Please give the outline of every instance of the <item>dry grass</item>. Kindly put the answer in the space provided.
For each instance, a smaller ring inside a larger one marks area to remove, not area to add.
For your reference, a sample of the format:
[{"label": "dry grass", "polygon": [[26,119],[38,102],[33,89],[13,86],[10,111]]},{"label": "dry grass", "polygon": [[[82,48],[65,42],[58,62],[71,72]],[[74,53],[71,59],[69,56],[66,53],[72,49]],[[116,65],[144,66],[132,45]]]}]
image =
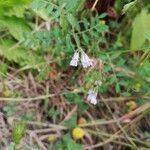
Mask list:
[{"label": "dry grass", "polygon": [[[70,129],[62,124],[71,118],[77,112],[78,108],[76,105],[70,104],[64,99],[64,94],[70,91],[71,87],[67,87],[67,83],[64,82],[64,80],[59,80],[59,82],[50,79],[39,84],[30,72],[26,75],[22,73],[16,75],[12,75],[16,72],[11,72],[7,77],[6,81],[2,81],[9,89],[13,93],[19,94],[15,97],[10,97],[8,98],[1,96],[0,101],[0,146],[2,150],[6,148],[9,144],[11,140],[11,133],[13,125],[15,122],[20,120],[20,116],[26,112],[30,112],[34,115],[32,121],[23,121],[27,126],[26,134],[21,141],[17,149],[22,149],[22,144],[27,144],[32,147],[35,144],[37,144],[41,150],[46,150],[49,143],[47,139],[50,134],[55,134],[58,140],[62,140],[64,133],[70,133]],[[99,104],[94,107],[89,104],[89,109],[85,112],[83,116],[77,113],[78,117],[83,117],[87,119],[87,123],[78,126],[84,128],[86,133],[84,139],[78,142],[83,145],[83,149],[91,149],[89,150],[98,149],[113,149],[122,150],[127,148],[131,149],[133,148],[135,149],[150,148],[150,145],[147,138],[145,133],[148,132],[150,127],[148,117],[145,113],[149,110],[150,106],[149,97],[144,97],[148,101],[143,105],[128,113],[124,112],[124,107],[126,107],[126,101],[130,100],[134,100],[134,97],[115,97],[103,98],[102,94],[99,97]],[[9,117],[6,116],[2,108],[11,102],[11,103],[15,103],[15,110],[11,116]],[[47,110],[53,108],[59,111],[59,115],[55,119],[47,116],[44,104],[44,102],[47,102]],[[79,89],[72,92],[78,92],[84,94],[84,92]],[[148,124],[147,127],[142,124]],[[143,120],[142,118],[147,118],[147,119]]]}]

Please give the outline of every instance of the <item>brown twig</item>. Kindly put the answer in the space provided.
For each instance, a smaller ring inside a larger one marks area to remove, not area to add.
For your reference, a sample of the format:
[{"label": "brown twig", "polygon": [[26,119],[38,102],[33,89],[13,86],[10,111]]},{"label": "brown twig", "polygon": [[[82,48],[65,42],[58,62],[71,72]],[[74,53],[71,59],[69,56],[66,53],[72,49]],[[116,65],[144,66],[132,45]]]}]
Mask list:
[{"label": "brown twig", "polygon": [[68,114],[63,120],[63,122],[62,120],[60,124],[64,123],[65,121],[69,120],[76,111],[77,110],[77,106],[75,106]]}]

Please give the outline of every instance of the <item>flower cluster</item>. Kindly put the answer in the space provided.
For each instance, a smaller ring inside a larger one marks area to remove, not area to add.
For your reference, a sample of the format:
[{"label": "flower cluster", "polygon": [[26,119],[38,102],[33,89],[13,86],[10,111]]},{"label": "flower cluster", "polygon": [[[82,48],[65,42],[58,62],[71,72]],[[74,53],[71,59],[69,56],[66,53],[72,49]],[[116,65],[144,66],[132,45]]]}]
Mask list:
[{"label": "flower cluster", "polygon": [[[80,60],[81,62],[81,63],[84,69],[85,68],[86,68],[94,66],[94,64],[93,60],[89,58],[87,54],[81,49],[77,49],[79,50],[76,50],[70,62],[70,66],[72,66],[77,67],[79,63]],[[95,84],[96,88],[90,89],[88,92],[87,100],[91,103],[95,105],[97,104],[97,100],[98,86],[101,86],[102,82],[100,81],[95,81]]]},{"label": "flower cluster", "polygon": [[[75,51],[75,52],[70,63],[70,67],[71,66],[77,67],[79,62],[79,58],[81,61],[81,65],[82,63],[83,68],[87,68],[93,66],[93,60],[89,58],[87,54],[81,49],[80,48],[80,52],[79,50]],[[80,54],[79,56],[80,53],[81,51],[81,60],[80,58]]]},{"label": "flower cluster", "polygon": [[88,95],[87,100],[91,103],[95,105],[97,104],[97,98],[96,100],[97,95],[97,92],[92,89],[91,88],[88,92]]},{"label": "flower cluster", "polygon": [[89,58],[87,54],[83,51],[81,53],[81,61],[83,68],[85,68],[93,66],[93,60]]},{"label": "flower cluster", "polygon": [[88,101],[93,104],[96,105],[97,103],[97,98],[98,90],[98,86],[101,86],[102,85],[102,81],[97,80],[96,82],[95,80],[95,87],[91,88],[88,92],[87,101]]}]

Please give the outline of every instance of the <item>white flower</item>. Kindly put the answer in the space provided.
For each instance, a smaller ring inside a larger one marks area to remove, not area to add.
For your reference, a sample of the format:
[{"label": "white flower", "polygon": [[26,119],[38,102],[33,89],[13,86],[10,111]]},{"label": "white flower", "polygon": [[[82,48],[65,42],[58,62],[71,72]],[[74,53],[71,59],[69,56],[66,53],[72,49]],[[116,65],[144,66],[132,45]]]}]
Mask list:
[{"label": "white flower", "polygon": [[81,53],[81,61],[83,68],[86,68],[94,65],[93,62],[93,60],[89,58],[87,54],[83,51]]},{"label": "white flower", "polygon": [[89,90],[88,93],[88,95],[87,100],[91,103],[95,105],[97,104],[97,98],[96,100],[97,94],[98,93],[93,90]]},{"label": "white flower", "polygon": [[74,54],[70,63],[70,66],[74,66],[77,67],[78,66],[79,56],[79,52],[77,50]]}]

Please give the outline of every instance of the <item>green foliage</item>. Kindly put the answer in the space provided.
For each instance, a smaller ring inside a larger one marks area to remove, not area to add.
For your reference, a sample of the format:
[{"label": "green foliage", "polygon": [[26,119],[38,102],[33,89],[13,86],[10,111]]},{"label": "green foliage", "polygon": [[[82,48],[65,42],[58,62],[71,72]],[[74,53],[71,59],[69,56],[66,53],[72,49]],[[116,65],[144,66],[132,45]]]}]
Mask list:
[{"label": "green foliage", "polygon": [[29,8],[28,7],[31,2],[31,0],[18,0],[20,1],[16,0],[4,0],[6,1],[1,0],[0,3],[0,10],[1,14],[0,12],[0,17],[5,16],[13,16],[13,15],[17,17],[23,17],[24,15],[25,8]]},{"label": "green foliage", "polygon": [[[8,30],[10,35],[14,38],[21,43],[23,40],[23,45],[18,45],[14,46],[16,41],[13,39],[6,40],[4,39],[1,40],[0,54],[8,60],[16,63],[21,66],[25,66],[26,65],[31,66],[35,69],[41,70],[39,73],[39,79],[45,78],[48,71],[50,71],[46,69],[47,67],[43,70],[44,60],[44,55],[47,53],[51,53],[62,67],[65,69],[71,59],[67,56],[70,56],[74,49],[75,49],[79,46],[84,46],[87,50],[93,53],[97,52],[96,51],[97,45],[101,43],[104,37],[103,34],[104,32],[109,31],[107,25],[99,23],[101,18],[102,20],[107,14],[98,15],[94,17],[89,18],[81,15],[81,18],[77,18],[77,14],[82,8],[84,1],[80,1],[78,0],[74,1],[72,6],[72,1],[65,1],[61,0],[57,2],[49,1],[51,2],[40,0],[29,1],[23,0],[16,4],[17,1],[9,0],[5,3],[1,1],[1,7],[8,7],[9,11],[5,11],[1,10],[2,11],[0,19],[0,28]],[[45,20],[52,20],[52,22],[58,22],[52,25],[51,30],[45,29],[41,31],[37,31],[34,33],[31,32],[31,27],[28,25],[31,24],[24,15],[25,9],[27,8],[35,13]],[[34,51],[25,50],[25,48],[31,49]],[[60,58],[62,63],[59,63]],[[40,65],[35,63],[40,62]],[[83,28],[80,27],[82,23]],[[89,45],[91,42],[92,46]],[[99,40],[96,42],[97,38]],[[11,54],[13,50],[13,55]],[[32,5],[29,4],[32,2]],[[59,57],[62,56],[62,58]]]},{"label": "green foliage", "polygon": [[15,103],[8,103],[6,107],[5,105],[3,108],[3,112],[4,111],[7,117],[8,117],[12,116],[15,111]]},{"label": "green foliage", "polygon": [[75,143],[75,140],[74,142],[69,134],[68,134],[64,135],[64,136],[62,141],[57,143],[56,148],[58,150],[65,150],[63,149],[68,150],[82,150],[82,148],[80,144]]},{"label": "green foliage", "polygon": [[[37,62],[42,60],[42,57],[41,59],[36,53],[34,57],[33,55],[34,54],[30,51],[23,49],[25,48],[18,47],[14,49],[11,48],[15,45],[15,42],[12,40],[1,40],[0,43],[0,55],[5,57],[6,58],[10,61],[20,64],[22,66],[32,64],[32,65],[37,63]],[[12,53],[13,51],[13,55]]]},{"label": "green foliage", "polygon": [[56,19],[62,15],[66,14],[67,13],[73,13],[73,14],[78,12],[80,9],[80,8],[83,4],[84,0],[73,0],[75,1],[67,0],[58,0],[58,2],[49,1],[48,3],[48,1],[38,0],[34,0],[32,4],[32,8],[34,12],[38,14],[38,15],[44,19],[46,19],[46,20],[50,17],[52,19]]},{"label": "green foliage", "polygon": [[[97,45],[101,43],[103,38],[103,33],[107,31],[108,31],[108,26],[100,23],[100,19],[104,18],[107,14],[98,15],[94,17],[89,18],[84,16],[85,17],[77,19],[77,14],[80,9],[82,8],[83,2],[84,1],[77,1],[79,0],[74,1],[75,5],[71,5],[71,7],[70,8],[70,4],[72,4],[72,1],[58,1],[58,3],[50,2],[39,0],[35,0],[32,4],[32,8],[35,13],[40,16],[45,20],[52,20],[49,22],[56,22],[58,23],[52,25],[50,30],[38,31],[34,34],[27,33],[25,39],[26,37],[25,46],[28,48],[36,49],[39,48],[44,49],[45,52],[50,52],[54,55],[56,59],[62,54],[68,56],[70,55],[72,51],[78,47],[83,45],[87,50],[91,51],[95,49]],[[66,60],[68,64],[68,61],[65,56],[65,60],[61,64],[59,64],[66,68]],[[92,42],[92,49],[87,45]],[[94,42],[98,39],[99,39],[96,43]],[[80,28],[82,24],[83,28]],[[61,4],[63,3],[64,5]]]},{"label": "green foliage", "polygon": [[26,126],[24,124],[20,123],[16,123],[14,126],[13,130],[12,131],[12,140],[15,144],[19,144],[19,143],[21,139],[24,135]]},{"label": "green foliage", "polygon": [[131,50],[133,50],[141,48],[142,47],[146,40],[146,34],[150,32],[150,15],[147,10],[143,9],[139,15],[138,13],[133,22],[133,28],[131,42]]},{"label": "green foliage", "polygon": [[59,111],[54,109],[55,108],[50,108],[52,109],[48,110],[48,112],[47,112],[49,117],[52,117],[53,121],[54,119],[55,121],[60,113]]},{"label": "green foliage", "polygon": [[15,150],[16,144],[12,142],[8,145],[7,149],[8,147],[8,150]]},{"label": "green foliage", "polygon": [[8,67],[7,64],[3,63],[0,63],[0,77],[3,77],[7,72]]},{"label": "green foliage", "polygon": [[[13,0],[8,0],[6,1],[0,1],[0,29],[4,29],[8,30],[10,35],[14,38],[19,41],[22,41],[24,38],[23,34],[26,32],[30,32],[31,30],[29,26],[25,20],[24,14],[25,8],[29,8],[29,6],[31,2],[30,0],[19,0],[21,1]],[[31,55],[32,59],[28,59],[29,53],[21,47],[18,47],[13,49],[13,54],[11,49],[16,43],[16,41],[10,38],[8,39],[0,39],[0,54],[10,61],[17,63],[22,66],[23,65],[28,64],[31,62],[28,60],[33,60],[33,55],[32,57]]]},{"label": "green foliage", "polygon": [[142,63],[141,64],[137,71],[138,71],[138,74],[145,80],[149,82],[150,82],[150,76],[149,71],[150,73],[150,66],[149,68],[150,64],[150,61],[148,60],[146,60]]},{"label": "green foliage", "polygon": [[12,36],[19,41],[21,41],[25,38],[22,37],[24,37],[24,33],[26,32],[30,32],[31,30],[24,20],[23,19],[12,16],[13,17],[6,17],[2,19],[0,19],[0,23],[2,27],[6,27],[9,31]]},{"label": "green foliage", "polygon": [[64,125],[69,128],[73,128],[77,126],[77,114],[74,114],[70,119],[64,122]]},{"label": "green foliage", "polygon": [[30,0],[19,0],[21,1],[13,0],[9,0],[5,1],[0,1],[0,28],[7,28],[12,36],[18,40],[22,40],[23,38],[23,33],[29,31],[27,32],[31,31],[29,27],[25,21],[24,18],[24,14],[25,8],[29,8]]},{"label": "green foliage", "polygon": [[[135,67],[134,62],[128,63],[125,60],[124,48],[129,48],[129,45],[124,44],[125,38],[129,38],[129,36],[123,38],[121,31],[118,37],[112,43],[112,47],[107,51],[99,50],[101,46],[105,45],[109,42],[104,33],[108,32],[108,25],[102,23],[103,18],[107,16],[106,12],[102,14],[97,14],[94,16],[89,16],[87,11],[83,10],[84,0],[81,1],[77,0],[73,1],[69,0],[60,0],[56,1],[36,0],[31,1],[23,0],[17,3],[15,0],[8,0],[5,2],[1,1],[0,4],[1,11],[0,20],[0,27],[5,33],[5,28],[9,34],[10,38],[4,38],[0,40],[0,55],[6,58],[9,62],[17,64],[22,67],[36,69],[35,73],[38,74],[38,79],[41,80],[47,77],[47,75],[50,70],[49,63],[45,62],[45,57],[48,53],[61,67],[66,69],[69,63],[72,52],[81,46],[85,51],[94,56],[98,60],[103,60],[105,65],[102,71],[93,70],[85,75],[85,81],[88,88],[97,80],[101,80],[105,83],[100,88],[100,92],[106,92],[110,90],[110,88],[114,88],[116,93],[125,96],[131,95],[131,84],[134,82],[132,78],[127,75],[128,70],[130,70],[130,67]],[[133,22],[132,23],[133,26],[131,38],[131,50],[139,49],[149,44],[150,23],[149,20],[150,16],[146,5],[145,8],[141,9],[140,13],[136,14]],[[31,14],[42,18],[39,22],[46,21],[50,27],[50,31],[49,28],[35,29],[33,33],[31,27],[32,29],[36,25],[24,16],[26,7]],[[149,65],[146,60],[143,64],[145,64],[134,70],[137,74],[138,79],[142,82],[149,81],[148,70],[147,69]],[[78,105],[78,111],[82,112],[82,106],[86,111],[87,106],[83,104],[80,96],[76,94],[69,94],[65,97],[70,103]],[[116,4],[119,8],[122,7],[124,12],[129,13],[133,10],[133,5],[135,10],[139,1],[130,2],[132,1],[127,1],[123,2],[117,1]],[[1,71],[3,75],[7,70],[7,66],[4,62],[1,66]],[[112,21],[110,26],[117,29],[120,27],[117,23]],[[119,72],[114,70],[119,67],[127,71]],[[16,42],[24,42],[20,45],[15,47]],[[8,11],[4,11],[5,7]]]},{"label": "green foliage", "polygon": [[73,93],[67,93],[69,94],[65,94],[65,97],[67,101],[71,104],[76,104],[78,106],[78,110],[77,110],[80,115],[84,113],[88,108],[88,106],[82,102],[81,98],[82,97],[77,94]]},{"label": "green foliage", "polygon": [[[46,86],[46,94],[43,88],[43,84],[49,80],[51,85],[56,83],[56,94],[59,80],[65,82],[61,89],[67,91],[76,88],[78,92],[74,91],[63,94],[58,92],[63,99],[72,106],[77,106],[77,111],[66,121],[62,125],[70,129],[77,126],[77,120],[78,116],[84,116],[86,111],[92,107],[85,103],[83,98],[87,98],[87,91],[94,86],[96,81],[102,81],[102,85],[97,88],[98,92],[106,97],[134,96],[137,97],[136,101],[139,106],[145,103],[144,97],[150,94],[150,89],[149,85],[150,81],[150,63],[149,58],[150,50],[150,14],[149,9],[150,7],[149,0],[141,1],[143,0],[128,0],[124,1],[120,0],[115,1],[115,7],[120,14],[119,19],[110,19],[108,13],[102,13],[93,15],[91,11],[85,8],[85,0],[4,0],[0,0],[0,59],[0,79],[4,79],[11,71],[17,69],[21,70],[21,75],[17,72],[21,77],[30,71],[35,78],[35,82],[42,81],[42,86],[37,83],[37,92],[39,95],[44,93],[46,97],[53,86]],[[84,69],[80,67],[74,69],[68,66],[75,50],[82,48],[89,57],[93,59],[95,66],[92,68]],[[71,138],[70,134],[66,134],[53,145],[57,150],[77,150],[84,149],[78,144]],[[44,100],[44,107],[40,114],[45,113],[44,119],[49,118],[56,123],[61,118],[60,114],[62,110],[58,110],[57,107],[50,107],[49,97]],[[15,149],[15,145],[19,143],[25,132],[25,125],[17,122],[12,131],[12,141],[14,142],[9,145],[10,149]],[[3,108],[4,114],[9,117],[16,113],[16,103],[8,103]],[[22,121],[33,120],[34,115],[32,111],[20,115]],[[14,91],[11,97],[27,97],[26,93],[18,93]],[[53,76],[59,74],[57,81],[48,76],[51,72],[56,71]],[[93,119],[100,115],[90,110],[94,115]],[[2,89],[0,95],[7,98]],[[67,130],[59,132],[63,135]],[[31,149],[27,144],[26,149]],[[101,95],[97,94],[99,100]],[[102,105],[97,105],[98,109]],[[38,149],[37,144],[34,149]],[[55,68],[50,66],[54,64]],[[122,11],[124,15],[121,17]],[[28,96],[33,97],[32,94]]]},{"label": "green foliage", "polygon": [[125,5],[124,6],[122,10],[123,13],[125,13],[130,9],[131,9],[136,5],[134,4],[138,1],[136,0],[134,1],[129,3]]},{"label": "green foliage", "polygon": [[25,121],[23,120],[27,121],[30,120],[28,121],[33,120],[34,116],[32,112],[26,112],[21,115],[21,120],[22,120]]}]

